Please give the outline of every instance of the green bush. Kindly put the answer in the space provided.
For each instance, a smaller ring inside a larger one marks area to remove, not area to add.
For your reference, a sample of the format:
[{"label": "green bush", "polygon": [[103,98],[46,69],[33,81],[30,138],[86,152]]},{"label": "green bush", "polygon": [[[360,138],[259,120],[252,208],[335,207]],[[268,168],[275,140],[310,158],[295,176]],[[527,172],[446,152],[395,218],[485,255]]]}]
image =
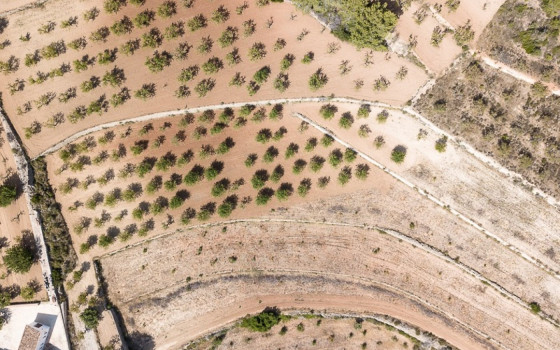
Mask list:
[{"label": "green bush", "polygon": [[372,2],[364,0],[344,0],[329,2],[317,0],[295,0],[294,3],[300,7],[307,10],[311,9],[322,17],[332,18],[335,13],[336,19],[340,24],[332,33],[342,40],[348,41],[360,48],[367,47],[376,50],[387,51],[387,44],[385,39],[390,32],[392,32],[397,23],[397,15],[390,10],[385,2]]},{"label": "green bush", "polygon": [[269,331],[272,327],[278,324],[282,318],[282,316],[279,309],[275,307],[266,307],[260,314],[253,316],[244,318],[241,322],[240,327],[247,328],[253,331],[261,332],[265,332]]},{"label": "green bush", "polygon": [[391,155],[391,160],[398,164],[403,162],[405,158],[407,150],[406,147],[402,146],[403,145],[398,145],[392,150]]},{"label": "green bush", "polygon": [[6,207],[10,205],[17,197],[17,190],[15,186],[7,185],[3,185],[1,186],[0,187],[0,207]]},{"label": "green bush", "polygon": [[5,255],[3,259],[4,263],[8,269],[16,273],[22,274],[29,271],[34,261],[34,256],[32,251],[25,247],[21,244],[17,244],[7,249]]},{"label": "green bush", "polygon": [[80,318],[88,329],[95,329],[97,326],[99,322],[99,314],[96,308],[94,307],[88,307],[80,314]]}]

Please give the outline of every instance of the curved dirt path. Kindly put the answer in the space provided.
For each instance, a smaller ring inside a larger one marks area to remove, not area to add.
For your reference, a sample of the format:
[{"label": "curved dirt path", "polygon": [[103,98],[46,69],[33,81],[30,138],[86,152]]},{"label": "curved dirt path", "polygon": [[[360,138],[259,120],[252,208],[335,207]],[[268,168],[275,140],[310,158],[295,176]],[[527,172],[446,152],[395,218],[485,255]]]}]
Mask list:
[{"label": "curved dirt path", "polygon": [[[225,327],[230,324],[249,314],[255,314],[261,311],[266,306],[275,306],[281,309],[307,309],[349,312],[362,315],[381,314],[390,316],[414,325],[422,329],[430,332],[452,344],[460,349],[487,349],[453,327],[442,322],[437,324],[428,318],[421,312],[389,300],[377,299],[361,296],[356,296],[321,294],[289,294],[287,295],[265,295],[249,298],[236,303],[239,307],[228,307],[216,310],[201,317],[197,318],[196,322],[185,322],[180,332],[170,333],[166,339],[166,343],[172,346],[160,348],[166,349],[185,341],[195,339]],[[449,315],[444,315],[470,331],[485,339],[485,335],[454,319]],[[493,343],[502,348],[509,349],[498,343]]]}]

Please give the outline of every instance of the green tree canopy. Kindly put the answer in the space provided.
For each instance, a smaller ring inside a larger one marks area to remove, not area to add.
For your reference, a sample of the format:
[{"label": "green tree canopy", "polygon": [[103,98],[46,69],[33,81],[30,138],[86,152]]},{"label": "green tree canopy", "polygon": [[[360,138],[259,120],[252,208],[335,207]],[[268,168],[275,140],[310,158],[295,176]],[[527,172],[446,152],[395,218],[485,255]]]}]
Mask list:
[{"label": "green tree canopy", "polygon": [[3,185],[4,186],[0,186],[0,207],[6,207],[10,204],[16,199],[17,195],[16,187],[15,186]]},{"label": "green tree canopy", "polygon": [[397,22],[397,15],[387,8],[387,4],[376,0],[345,0],[335,1],[313,0],[293,0],[297,5],[305,10],[312,10],[323,17],[327,18],[329,22],[336,23],[341,22],[339,26],[333,30],[333,34],[343,40],[349,41],[360,48],[367,47],[377,50],[387,50],[387,45],[384,38],[394,29]]},{"label": "green tree canopy", "polygon": [[6,255],[4,257],[4,264],[11,270],[17,273],[25,273],[29,271],[33,263],[34,257],[33,252],[26,248],[20,244],[13,246],[6,251]]}]

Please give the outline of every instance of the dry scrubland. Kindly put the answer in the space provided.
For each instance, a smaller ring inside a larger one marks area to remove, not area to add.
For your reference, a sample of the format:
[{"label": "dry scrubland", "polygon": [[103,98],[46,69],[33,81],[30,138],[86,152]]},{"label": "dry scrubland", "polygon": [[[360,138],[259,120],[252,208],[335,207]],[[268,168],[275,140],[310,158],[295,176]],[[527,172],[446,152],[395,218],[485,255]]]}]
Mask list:
[{"label": "dry scrubland", "polygon": [[557,136],[559,131],[558,126],[554,121],[559,112],[558,96],[550,95],[546,88],[539,84],[531,86],[485,65],[476,59],[465,57],[456,68],[437,80],[436,85],[420,99],[416,106],[421,113],[450,132],[461,137],[485,153],[491,155],[510,169],[522,174],[529,180],[548,192],[556,196],[560,193],[557,180],[560,169],[559,159],[560,141]]},{"label": "dry scrubland", "polygon": [[[8,248],[18,244],[20,239],[26,247],[29,247],[36,251],[34,238],[31,229],[31,225],[26,203],[22,191],[22,186],[16,172],[16,166],[9,143],[6,139],[6,135],[2,129],[0,132],[0,172],[3,176],[2,180],[2,184],[8,184],[16,187],[19,194],[18,198],[7,207],[0,207],[0,256],[4,256]],[[30,271],[22,274],[9,271],[5,265],[0,266],[0,292],[8,291],[13,302],[20,302],[30,300],[41,300],[46,298],[46,292],[43,287],[43,278],[40,265],[35,263],[31,267]],[[31,286],[35,294],[28,296],[25,300],[21,295],[21,288]]]},{"label": "dry scrubland", "polygon": [[405,349],[413,346],[415,342],[394,330],[374,321],[357,318],[326,318],[309,315],[299,316],[295,315],[292,319],[286,320],[275,326],[268,333],[258,334],[239,327],[235,327],[224,334],[220,333],[207,340],[189,345],[187,349],[191,350],[220,349],[242,349],[257,343],[264,348],[273,349],[318,348],[329,349],[349,347],[358,349],[372,347],[376,349]]},{"label": "dry scrubland", "polygon": [[[560,85],[560,72],[558,66],[560,62],[560,43],[559,38],[560,22],[558,18],[558,1],[541,1],[533,0],[529,1],[507,0],[486,28],[477,45],[482,50],[495,59],[509,66],[524,72],[538,79],[555,84],[556,86]],[[542,5],[546,3],[550,6]]]},{"label": "dry scrubland", "polygon": [[[11,43],[0,53],[0,61],[8,61],[12,55],[19,63],[17,69],[6,77],[15,94],[10,95],[8,84],[0,87],[7,97],[3,103],[19,134],[31,137],[24,143],[32,158],[51,145],[83,129],[107,122],[166,110],[214,104],[285,97],[319,96],[348,91],[355,97],[401,104],[409,99],[426,78],[424,72],[406,59],[367,50],[358,51],[349,44],[340,42],[311,17],[297,12],[288,3],[259,7],[252,4],[238,16],[234,5],[226,2],[195,2],[191,9],[177,3],[175,15],[165,19],[157,14],[157,6],[148,4],[140,7],[128,5],[115,14],[104,13],[102,1],[79,2],[59,0],[52,1],[42,10],[28,10],[11,16],[3,34]],[[122,35],[113,34],[109,28],[126,16],[132,22],[142,11],[152,11],[154,18],[145,28],[135,25]],[[164,64],[159,72],[151,72],[144,63],[156,53],[169,57],[169,65]],[[309,90],[308,81],[310,76],[319,69],[327,78],[326,85],[316,91]],[[220,24],[212,20],[213,12],[223,5],[230,16]],[[236,40],[222,48],[219,38],[229,26]],[[200,15],[206,19],[205,26],[192,32],[188,24],[194,17]],[[260,84],[252,76],[264,66],[270,70],[268,78]],[[84,21],[83,13],[97,7],[101,11],[95,20]],[[149,85],[144,96],[155,94],[144,101],[134,96],[144,83]],[[139,48],[127,56],[123,45],[136,39]],[[90,34],[104,28],[109,33],[105,39],[94,41]],[[281,61],[287,55],[293,62],[291,67],[281,71]],[[174,22],[185,34],[166,35]],[[84,38],[84,49],[71,49],[71,42]],[[230,82],[237,72],[243,78],[240,86],[230,86]],[[63,29],[61,22],[77,16],[77,23]],[[287,88],[283,93],[273,87],[277,77]],[[41,35],[37,30],[50,23],[54,25],[52,31]],[[397,79],[396,75],[403,68],[406,72],[405,79]],[[82,59],[83,70],[78,72],[74,63]],[[301,63],[307,53],[314,58],[308,63]],[[30,33],[30,41],[20,41],[20,36]],[[52,42],[54,53],[42,50]],[[255,44],[258,52],[250,58],[249,52]],[[379,78],[382,83],[377,91],[372,88]],[[212,69],[205,71],[204,64],[211,60]],[[188,70],[181,83],[178,79],[184,69]],[[232,52],[236,53],[232,62],[226,56]],[[82,83],[89,81],[86,91],[82,90]],[[149,32],[150,40],[144,41],[143,36]],[[357,80],[364,86],[355,90]],[[197,87],[206,84],[201,94]],[[175,97],[180,88],[182,97]],[[113,75],[105,80],[106,72]],[[268,29],[268,19],[273,22]],[[29,67],[25,65],[27,54]],[[180,46],[183,53],[176,52]],[[211,41],[211,50],[206,51]]]}]

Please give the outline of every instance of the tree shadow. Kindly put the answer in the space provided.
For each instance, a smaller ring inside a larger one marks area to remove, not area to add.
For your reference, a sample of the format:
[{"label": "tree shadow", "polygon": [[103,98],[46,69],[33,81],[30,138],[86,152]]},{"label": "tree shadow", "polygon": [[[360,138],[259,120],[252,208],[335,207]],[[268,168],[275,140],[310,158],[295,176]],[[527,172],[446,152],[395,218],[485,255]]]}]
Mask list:
[{"label": "tree shadow", "polygon": [[30,230],[24,230],[23,232],[22,230],[22,235],[20,243],[22,247],[23,247],[31,252],[33,256],[33,263],[37,262],[39,257],[41,253],[40,249],[40,245],[35,238],[33,234]]},{"label": "tree shadow", "polygon": [[155,349],[155,344],[154,340],[152,336],[146,333],[142,333],[137,331],[135,331],[127,335],[127,342],[130,349],[135,350],[151,350]]},{"label": "tree shadow", "polygon": [[14,187],[16,190],[16,201],[23,193],[23,184],[17,174],[17,173],[14,172],[5,179],[3,185],[5,186]]}]

